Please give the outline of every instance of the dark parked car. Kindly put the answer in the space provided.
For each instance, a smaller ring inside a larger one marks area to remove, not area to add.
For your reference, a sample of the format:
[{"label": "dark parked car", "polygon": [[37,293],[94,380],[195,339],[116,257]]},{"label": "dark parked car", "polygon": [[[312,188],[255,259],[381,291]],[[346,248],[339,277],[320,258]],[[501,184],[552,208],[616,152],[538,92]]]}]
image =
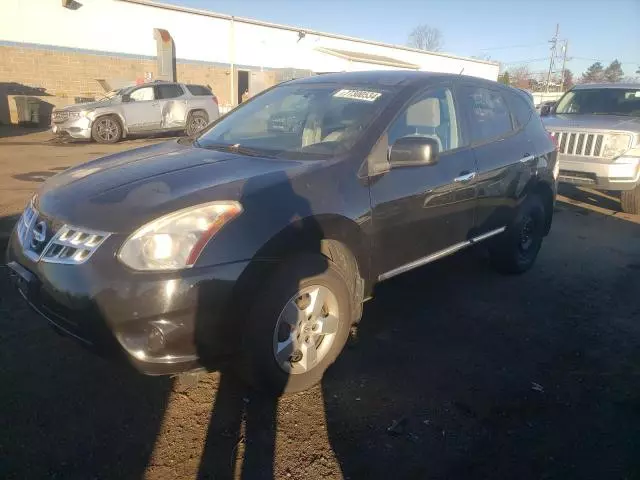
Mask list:
[{"label": "dark parked car", "polygon": [[316,383],[340,353],[375,284],[478,243],[486,241],[493,264],[502,272],[519,273],[531,268],[552,222],[557,173],[556,148],[527,98],[520,91],[493,82],[462,76],[399,71],[332,74],[292,81],[263,92],[213,124],[195,140],[186,138],[112,155],[70,169],[48,180],[27,206],[10,239],[7,262],[21,293],[55,328],[102,352],[119,352],[144,374],[174,374],[202,366],[212,369],[228,362],[253,384],[280,393],[305,389]]}]

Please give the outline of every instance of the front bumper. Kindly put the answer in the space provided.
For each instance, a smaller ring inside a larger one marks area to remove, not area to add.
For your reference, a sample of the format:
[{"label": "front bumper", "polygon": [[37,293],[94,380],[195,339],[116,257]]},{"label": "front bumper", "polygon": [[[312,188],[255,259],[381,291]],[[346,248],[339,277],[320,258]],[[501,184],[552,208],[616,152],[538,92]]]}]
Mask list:
[{"label": "front bumper", "polygon": [[627,163],[616,163],[611,160],[603,160],[599,161],[592,159],[570,156],[559,154],[560,168],[558,181],[573,184],[589,186],[599,189],[616,191],[631,190],[640,184],[640,164],[631,162]]},{"label": "front bumper", "polygon": [[113,253],[119,241],[111,236],[85,264],[75,265],[34,262],[25,255],[15,232],[9,240],[6,260],[19,291],[35,311],[48,320],[57,331],[72,337],[90,349],[106,356],[126,359],[140,372],[152,375],[175,374],[203,366],[208,368],[235,352],[238,344],[237,329],[230,317],[231,305],[237,281],[248,266],[248,262],[240,262],[211,267],[195,268],[187,271],[157,274],[130,271],[115,259]]},{"label": "front bumper", "polygon": [[91,139],[91,131],[92,121],[87,117],[82,117],[77,119],[64,121],[60,123],[52,122],[51,127],[53,134],[58,135],[65,135],[65,134],[77,139]]}]

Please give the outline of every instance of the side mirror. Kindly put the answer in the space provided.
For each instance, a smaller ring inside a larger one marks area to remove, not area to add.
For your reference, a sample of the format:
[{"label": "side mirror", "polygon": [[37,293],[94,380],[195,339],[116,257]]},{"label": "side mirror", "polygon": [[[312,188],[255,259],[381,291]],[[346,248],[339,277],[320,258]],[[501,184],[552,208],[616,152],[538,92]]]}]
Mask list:
[{"label": "side mirror", "polygon": [[409,136],[400,138],[390,147],[389,154],[389,162],[391,167],[409,166],[432,165],[437,163],[440,147],[439,143],[436,139],[428,137]]},{"label": "side mirror", "polygon": [[546,116],[550,115],[552,107],[550,107],[552,106],[547,104],[542,106],[540,112],[540,116]]},{"label": "side mirror", "polygon": [[122,104],[123,103],[127,103],[131,102],[131,99],[129,94],[123,94],[121,97]]}]

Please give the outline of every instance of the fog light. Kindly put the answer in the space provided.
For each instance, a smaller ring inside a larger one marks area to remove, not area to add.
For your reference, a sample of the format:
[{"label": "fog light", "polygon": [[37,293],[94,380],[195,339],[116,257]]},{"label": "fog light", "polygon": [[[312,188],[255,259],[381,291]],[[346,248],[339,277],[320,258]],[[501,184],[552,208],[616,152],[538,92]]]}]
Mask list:
[{"label": "fog light", "polygon": [[148,335],[147,342],[147,350],[151,353],[155,353],[163,349],[165,345],[165,338],[163,332],[157,326],[153,326],[150,331]]}]

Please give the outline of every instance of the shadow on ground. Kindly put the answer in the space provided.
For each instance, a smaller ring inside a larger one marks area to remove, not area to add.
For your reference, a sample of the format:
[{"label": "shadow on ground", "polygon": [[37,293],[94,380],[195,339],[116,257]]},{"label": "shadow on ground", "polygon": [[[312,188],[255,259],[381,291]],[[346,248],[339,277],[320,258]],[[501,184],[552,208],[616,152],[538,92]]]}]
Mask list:
[{"label": "shadow on ground", "polygon": [[[509,278],[492,272],[481,249],[471,250],[381,284],[368,304],[358,333],[326,375],[320,387],[275,401],[248,390],[230,376],[221,378],[209,423],[199,426],[179,414],[170,435],[163,432],[172,379],[147,378],[94,357],[53,334],[10,293],[5,277],[0,280],[0,382],[2,386],[0,426],[1,478],[139,478],[165,460],[162,478],[193,478],[199,472],[199,478],[477,478],[568,479],[635,478],[640,472],[640,382],[640,331],[636,321],[640,316],[640,249],[633,247],[640,238],[639,224],[591,212],[598,221],[585,231],[580,225],[587,220],[575,206],[559,206],[554,227],[532,272]],[[203,428],[207,429],[201,458],[179,457]],[[196,466],[187,474],[180,467],[190,462]],[[328,452],[336,458],[339,472],[333,467]]]}]

